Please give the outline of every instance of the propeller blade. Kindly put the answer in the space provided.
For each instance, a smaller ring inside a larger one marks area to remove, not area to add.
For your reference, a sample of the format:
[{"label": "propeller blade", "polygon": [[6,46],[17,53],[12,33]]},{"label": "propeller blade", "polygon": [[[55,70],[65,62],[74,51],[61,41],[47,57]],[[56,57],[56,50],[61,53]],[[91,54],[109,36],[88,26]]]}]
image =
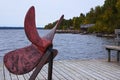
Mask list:
[{"label": "propeller blade", "polygon": [[27,38],[32,42],[32,44],[36,45],[38,48],[40,50],[44,53],[46,49],[50,44],[51,46],[51,42],[45,39],[42,39],[39,35],[37,31],[35,20],[35,9],[33,5],[28,11],[25,17],[24,27]]},{"label": "propeller blade", "polygon": [[53,38],[54,38],[55,32],[57,28],[60,24],[62,21],[64,17],[64,15],[62,15],[59,20],[58,20],[56,24],[47,35],[46,35],[42,37],[52,42]]},{"label": "propeller blade", "polygon": [[[36,23],[35,23],[35,9],[33,5],[28,11],[25,17],[25,21],[24,21],[24,30],[25,30],[25,32],[28,39],[30,40],[33,44],[36,44],[36,45],[38,44],[42,46],[42,39],[40,37],[38,33],[36,28]],[[38,43],[38,42],[40,42]],[[40,43],[40,44],[39,43]]]},{"label": "propeller blade", "polygon": [[24,74],[29,72],[34,69],[39,62],[41,58],[43,55],[34,45],[31,45],[26,47],[18,49],[17,49],[13,51],[7,53],[4,57],[4,63],[6,67],[11,73],[16,74]]}]

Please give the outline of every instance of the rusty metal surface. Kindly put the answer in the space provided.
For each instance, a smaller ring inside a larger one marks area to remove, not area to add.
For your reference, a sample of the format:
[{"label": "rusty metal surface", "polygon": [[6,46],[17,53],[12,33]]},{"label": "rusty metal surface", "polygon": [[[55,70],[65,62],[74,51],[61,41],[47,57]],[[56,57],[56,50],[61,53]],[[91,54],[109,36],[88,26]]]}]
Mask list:
[{"label": "rusty metal surface", "polygon": [[7,53],[4,57],[4,63],[7,68],[11,73],[18,74],[22,74],[26,73],[30,71],[36,66],[39,61],[40,57],[42,57],[42,54],[37,50],[39,49],[37,49],[32,45],[19,49],[17,49],[13,51]]},{"label": "rusty metal surface", "polygon": [[33,5],[28,11],[25,17],[24,28],[26,35],[28,39],[32,44],[23,48],[17,49],[7,53],[6,54],[4,57],[4,63],[6,67],[11,73],[16,74],[24,74],[29,72],[34,69],[39,62],[41,58],[44,54],[47,48],[52,45],[52,41],[54,37],[56,28],[58,27],[60,23],[64,16],[62,15],[60,19],[57,23],[55,27],[46,35],[42,37],[40,37],[37,31],[35,21],[35,9]]}]

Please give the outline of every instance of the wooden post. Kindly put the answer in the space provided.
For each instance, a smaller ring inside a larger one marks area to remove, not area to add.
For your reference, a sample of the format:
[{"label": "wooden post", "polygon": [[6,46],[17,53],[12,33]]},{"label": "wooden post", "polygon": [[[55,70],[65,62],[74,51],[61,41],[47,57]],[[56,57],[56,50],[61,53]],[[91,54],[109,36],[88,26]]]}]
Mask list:
[{"label": "wooden post", "polygon": [[48,80],[52,80],[52,75],[53,63],[53,52],[51,50],[51,54],[49,59],[48,70]]},{"label": "wooden post", "polygon": [[33,71],[32,75],[31,75],[29,80],[35,80],[38,74],[48,59],[51,54],[51,52],[52,48],[50,47],[49,46],[46,52],[41,59],[35,70]]},{"label": "wooden post", "polygon": [[119,51],[117,51],[117,61],[119,61]]},{"label": "wooden post", "polygon": [[106,49],[108,50],[108,62],[112,61],[111,60],[111,56],[110,49]]}]

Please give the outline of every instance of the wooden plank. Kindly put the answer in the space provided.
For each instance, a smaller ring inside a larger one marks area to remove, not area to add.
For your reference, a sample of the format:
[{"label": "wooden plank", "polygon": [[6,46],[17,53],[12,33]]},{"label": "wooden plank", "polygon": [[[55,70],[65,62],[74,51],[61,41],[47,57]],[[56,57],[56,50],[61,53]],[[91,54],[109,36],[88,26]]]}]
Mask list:
[{"label": "wooden plank", "polygon": [[[53,66],[53,80],[55,75],[56,77],[57,75],[58,80],[66,80],[68,79],[64,76],[63,76],[62,72],[61,74],[59,70],[56,66]],[[55,65],[56,65],[56,64],[55,63]]]},{"label": "wooden plank", "polygon": [[[47,80],[47,77],[48,75],[45,69],[43,68],[47,65],[45,65],[40,72],[42,77],[43,77],[44,80]],[[40,78],[40,76],[37,77]],[[39,73],[39,75],[40,75],[40,74]]]},{"label": "wooden plank", "polygon": [[[94,62],[97,62],[95,63],[101,65],[101,67],[103,67],[111,71],[116,71],[114,72],[119,71],[120,71],[120,64],[116,62],[110,62],[112,63],[105,61],[97,61],[95,60]],[[91,65],[93,62],[93,61],[91,63],[90,61]]]},{"label": "wooden plank", "polygon": [[117,78],[115,76],[110,74],[111,73],[106,72],[108,71],[104,69],[104,66],[103,68],[99,67],[101,65],[97,64],[99,65],[92,64],[89,62],[85,62],[82,64],[86,65],[90,65],[88,67],[94,72],[102,76],[105,80],[108,79],[113,79],[111,80],[115,79],[114,80]]},{"label": "wooden plank", "polygon": [[[118,75],[118,78],[120,78],[120,74],[119,76],[120,72],[120,65],[116,65],[116,63],[112,64],[114,63],[105,62],[105,60],[103,64],[103,62],[101,63],[100,61],[96,61],[96,67],[102,70],[103,71],[107,72],[109,74],[113,75],[117,78]],[[88,62],[91,63],[93,66],[93,62]],[[97,66],[102,66],[100,67]],[[104,66],[104,64],[105,64],[105,65]],[[116,76],[115,76],[115,75],[116,75]]]},{"label": "wooden plank", "polygon": [[60,65],[58,64],[60,63],[56,63],[54,66],[56,67],[57,72],[60,72],[58,73],[64,77],[64,80],[72,80],[72,78],[69,74],[65,72],[67,70],[63,69],[65,68]]},{"label": "wooden plank", "polygon": [[107,49],[116,50],[120,51],[120,46],[108,45],[106,45],[105,48]]},{"label": "wooden plank", "polygon": [[4,67],[3,68],[3,63],[1,63],[0,66],[0,77],[1,79],[0,80],[5,80],[4,77],[5,77],[3,69]]},{"label": "wooden plank", "polygon": [[[48,78],[48,64],[45,65],[47,66],[44,66],[43,70],[46,72]],[[56,74],[53,73],[52,77],[54,77],[54,80],[59,80]]]},{"label": "wooden plank", "polygon": [[[66,73],[73,79],[77,80],[81,80],[81,77],[80,79],[76,73],[74,73],[74,71],[65,65],[64,65],[60,62],[59,61],[59,66],[64,67],[65,71],[65,73]],[[70,73],[70,74],[69,75],[69,73]]]},{"label": "wooden plank", "polygon": [[[35,80],[46,80],[41,77],[43,77],[41,73],[39,73]],[[26,75],[23,76],[27,78],[29,78],[27,80],[30,78],[30,77],[34,70],[30,72]],[[41,71],[42,71],[42,70],[41,69]]]},{"label": "wooden plank", "polygon": [[25,77],[22,75],[17,75],[18,79],[19,80],[25,80]]},{"label": "wooden plank", "polygon": [[[53,70],[53,79],[51,80],[119,80],[120,78],[120,64],[115,62],[108,62],[105,60],[63,60],[61,61],[54,61]],[[29,74],[25,74],[24,77],[21,75],[15,76],[17,75],[9,74],[9,73],[7,69],[5,69],[5,80],[28,80],[30,76],[32,73],[31,71]],[[37,77],[39,77],[35,79],[38,80],[47,80],[48,72],[47,73],[48,69],[48,65],[45,65],[40,72]],[[3,67],[0,66],[0,76],[0,80],[4,80],[3,76],[2,77],[1,74],[3,75],[3,71],[2,72]]]},{"label": "wooden plank", "polygon": [[[69,69],[74,70],[72,71],[73,74],[76,74],[76,77],[78,77],[79,78],[79,80],[88,80],[89,78],[90,80],[95,80],[96,79],[90,76],[79,70],[77,69],[78,67],[75,66],[74,65],[68,62],[62,62],[63,65],[67,66]],[[80,66],[79,67],[80,67]]]},{"label": "wooden plank", "polygon": [[[107,77],[116,79],[118,78],[119,80],[120,77],[116,76],[118,74],[116,74],[116,70],[115,69],[117,69],[118,72],[119,71],[120,71],[120,70],[119,70],[118,70],[119,68],[118,69],[116,68],[112,67],[112,65],[106,65],[110,63],[109,62],[105,62],[105,61],[101,63],[100,61],[93,61],[91,62],[87,62],[87,64],[85,65],[90,65],[92,69],[97,70],[95,71],[99,70],[100,72],[100,74],[104,74],[104,76],[109,76]],[[105,63],[105,65],[102,64]],[[114,65],[116,65],[115,63]],[[118,68],[119,67],[120,67],[119,65]],[[94,64],[95,63],[97,64]],[[86,62],[85,62],[85,63],[86,63]]]},{"label": "wooden plank", "polygon": [[3,73],[5,73],[5,75],[3,76],[5,80],[12,80],[12,78],[10,74],[6,68],[7,67],[3,66]]},{"label": "wooden plank", "polygon": [[47,79],[43,76],[45,75],[42,75],[40,72],[37,77],[37,80],[44,80]]},{"label": "wooden plank", "polygon": [[[81,71],[90,76],[93,77],[98,80],[103,80],[102,76],[100,75],[99,75],[88,68],[89,67],[83,66],[84,61],[83,63],[82,60],[80,65],[77,61],[77,65],[76,63],[73,63],[73,66],[76,67],[77,70]],[[78,66],[79,66],[79,67],[78,68]]]}]

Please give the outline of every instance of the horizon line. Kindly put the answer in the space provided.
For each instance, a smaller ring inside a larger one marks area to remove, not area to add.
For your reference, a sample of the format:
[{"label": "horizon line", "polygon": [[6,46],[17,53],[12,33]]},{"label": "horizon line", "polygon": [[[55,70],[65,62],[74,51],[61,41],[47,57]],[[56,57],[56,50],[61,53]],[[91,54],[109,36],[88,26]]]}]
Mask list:
[{"label": "horizon line", "polygon": [[[4,26],[0,26],[0,29],[24,29],[24,27],[16,27],[10,26],[12,27]],[[37,27],[37,29],[45,29],[42,27]]]}]

